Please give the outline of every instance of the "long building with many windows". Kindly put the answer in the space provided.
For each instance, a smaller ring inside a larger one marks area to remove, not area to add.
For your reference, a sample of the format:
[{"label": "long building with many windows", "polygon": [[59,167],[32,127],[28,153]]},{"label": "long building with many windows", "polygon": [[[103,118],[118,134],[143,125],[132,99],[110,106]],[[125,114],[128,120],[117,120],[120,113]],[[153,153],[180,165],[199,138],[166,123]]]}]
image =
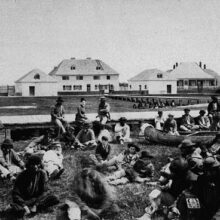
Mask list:
[{"label": "long building with many windows", "polygon": [[101,60],[88,58],[86,59],[78,59],[73,58],[67,59],[62,61],[59,65],[52,70],[49,74],[51,76],[58,81],[57,89],[59,93],[62,92],[62,93],[86,92],[101,92],[108,93],[112,91],[119,91],[119,73],[117,72]]}]

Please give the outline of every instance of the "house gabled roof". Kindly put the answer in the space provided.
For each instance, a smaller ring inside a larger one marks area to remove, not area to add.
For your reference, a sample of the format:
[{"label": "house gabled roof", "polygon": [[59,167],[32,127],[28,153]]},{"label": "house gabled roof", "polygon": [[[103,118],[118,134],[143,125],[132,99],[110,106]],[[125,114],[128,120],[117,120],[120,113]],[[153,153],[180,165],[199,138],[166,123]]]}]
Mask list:
[{"label": "house gabled roof", "polygon": [[[52,76],[57,75],[119,75],[119,73],[113,69],[108,65],[102,61],[97,59],[96,60],[88,58],[86,59],[68,59],[64,60],[48,74]],[[98,66],[98,70],[97,68]]]},{"label": "house gabled roof", "polygon": [[210,69],[203,69],[203,71],[207,73],[216,78],[220,78],[220,75],[216,72]]},{"label": "house gabled roof", "polygon": [[185,63],[180,63],[174,70],[169,73],[174,76],[178,79],[211,79],[215,78],[201,69],[197,63],[193,62],[183,62]]},{"label": "house gabled roof", "polygon": [[[47,83],[45,82],[50,83],[56,83],[57,81],[57,80],[43,72],[42,70],[38,69],[34,69],[32,70],[26,74],[22,76],[22,77],[15,81],[15,83]],[[39,79],[35,79],[35,76],[38,75],[39,73]]]},{"label": "house gabled roof", "polygon": [[[170,73],[161,71],[162,70],[156,69],[147,69],[133,77],[128,80],[129,81],[176,81],[176,78],[172,76],[171,75]],[[162,78],[158,78],[158,74],[162,74]]]}]

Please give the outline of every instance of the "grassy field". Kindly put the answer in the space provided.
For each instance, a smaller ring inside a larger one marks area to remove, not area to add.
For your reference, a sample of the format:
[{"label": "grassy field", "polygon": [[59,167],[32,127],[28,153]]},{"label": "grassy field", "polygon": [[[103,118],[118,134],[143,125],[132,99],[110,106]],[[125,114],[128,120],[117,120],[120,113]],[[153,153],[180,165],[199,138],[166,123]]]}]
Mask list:
[{"label": "grassy field", "polygon": [[[51,105],[52,107],[56,102],[56,97],[0,97],[0,116],[11,115],[45,115],[50,114]],[[156,109],[133,109],[134,102],[131,102],[119,100],[114,100],[109,98],[107,101],[111,107],[111,112],[132,112],[136,111],[138,112],[147,110],[152,111]],[[80,99],[83,96],[63,96],[65,109],[67,114],[72,114],[76,113],[76,110],[79,105]],[[97,112],[99,101],[99,96],[85,96],[87,101],[86,110],[87,113],[93,113]],[[192,107],[192,109],[196,109],[199,107]],[[24,110],[22,107],[29,107]],[[170,110],[167,107],[166,110]]]},{"label": "grassy field", "polygon": [[[121,186],[116,186],[115,188],[118,198],[117,203],[121,210],[119,214],[114,218],[110,218],[106,217],[105,220],[130,220],[134,219],[143,215],[145,206],[147,205],[147,196],[151,189],[144,183],[142,184],[131,183]],[[73,179],[76,172],[81,169],[81,159],[87,157],[93,151],[82,152],[70,150],[64,150],[64,163],[65,171],[60,180],[53,181],[49,183],[50,187],[54,194],[58,196],[62,202],[67,198],[71,199],[71,184]],[[142,150],[146,149],[152,154],[156,157],[152,160],[155,166],[156,170],[156,174],[153,180],[157,179],[159,175],[159,171],[162,166],[167,163],[167,158],[170,156],[174,156],[178,154],[178,150],[175,148],[165,146],[148,144],[143,141],[137,141],[138,144]],[[12,185],[4,184],[0,183],[0,209],[11,202],[11,194]],[[41,213],[36,216],[29,218],[31,220],[44,220],[55,219],[57,207],[49,210],[45,213]],[[113,149],[112,154],[113,155],[117,154],[125,148],[116,144],[112,144]],[[15,142],[16,148],[20,150],[26,146],[28,142],[20,142]]]}]

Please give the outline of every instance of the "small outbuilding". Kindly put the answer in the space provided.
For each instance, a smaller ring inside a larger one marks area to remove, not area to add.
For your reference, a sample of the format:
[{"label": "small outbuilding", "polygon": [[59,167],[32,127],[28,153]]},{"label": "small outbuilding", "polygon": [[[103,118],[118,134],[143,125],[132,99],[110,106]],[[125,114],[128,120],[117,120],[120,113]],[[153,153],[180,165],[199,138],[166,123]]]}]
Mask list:
[{"label": "small outbuilding", "polygon": [[128,80],[129,86],[129,90],[142,92],[146,94],[176,94],[177,92],[177,79],[168,73],[169,72],[164,72],[158,69],[149,69],[142,72]]},{"label": "small outbuilding", "polygon": [[50,76],[45,73],[39,69],[33,69],[33,70],[29,72],[20,78],[16,81],[15,82],[15,92],[17,95],[28,96],[56,96],[57,94],[57,80]]}]

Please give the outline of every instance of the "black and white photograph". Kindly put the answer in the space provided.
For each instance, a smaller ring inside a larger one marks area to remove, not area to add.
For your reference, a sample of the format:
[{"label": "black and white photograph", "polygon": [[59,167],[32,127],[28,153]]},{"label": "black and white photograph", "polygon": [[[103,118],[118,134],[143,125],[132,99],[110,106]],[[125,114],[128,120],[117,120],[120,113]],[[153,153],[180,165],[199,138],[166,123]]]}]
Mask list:
[{"label": "black and white photograph", "polygon": [[0,0],[0,220],[220,220],[220,0]]}]

